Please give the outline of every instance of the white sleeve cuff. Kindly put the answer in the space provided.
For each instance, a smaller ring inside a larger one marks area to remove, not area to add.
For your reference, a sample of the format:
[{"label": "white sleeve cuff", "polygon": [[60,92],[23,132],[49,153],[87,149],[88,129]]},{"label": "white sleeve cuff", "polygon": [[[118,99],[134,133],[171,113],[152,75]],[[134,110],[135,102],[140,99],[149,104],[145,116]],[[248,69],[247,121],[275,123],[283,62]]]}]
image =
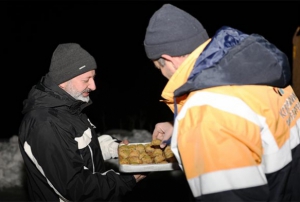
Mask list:
[{"label": "white sleeve cuff", "polygon": [[113,158],[118,157],[118,149],[119,143],[115,142],[116,140],[117,139],[113,139],[110,135],[104,135],[106,134],[99,136],[98,139],[102,152],[102,153],[104,160],[107,160]]}]

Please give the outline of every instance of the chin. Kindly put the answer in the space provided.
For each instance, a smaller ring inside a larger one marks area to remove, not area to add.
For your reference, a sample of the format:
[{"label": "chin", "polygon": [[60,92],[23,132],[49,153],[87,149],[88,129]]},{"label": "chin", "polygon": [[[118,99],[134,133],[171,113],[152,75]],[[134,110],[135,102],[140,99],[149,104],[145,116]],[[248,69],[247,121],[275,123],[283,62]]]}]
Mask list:
[{"label": "chin", "polygon": [[76,99],[84,102],[89,102],[90,98],[89,97],[85,97],[81,96]]}]

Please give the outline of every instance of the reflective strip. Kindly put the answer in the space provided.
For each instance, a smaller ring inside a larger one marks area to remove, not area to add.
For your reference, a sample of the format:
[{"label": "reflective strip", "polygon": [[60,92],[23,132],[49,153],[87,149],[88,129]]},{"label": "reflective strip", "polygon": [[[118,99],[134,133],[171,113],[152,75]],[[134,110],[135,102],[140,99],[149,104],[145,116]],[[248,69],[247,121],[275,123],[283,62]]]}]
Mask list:
[{"label": "reflective strip", "polygon": [[300,144],[300,118],[296,123],[290,130],[290,137],[278,151],[272,154],[268,154],[263,156],[263,163],[265,166],[265,173],[270,173],[278,171],[292,161],[292,155],[291,150],[293,149]]},{"label": "reflective strip", "polygon": [[93,168],[93,175],[95,173],[95,169],[93,156],[93,152],[90,146],[91,145],[88,145],[91,155],[92,164]]},{"label": "reflective strip", "polygon": [[300,118],[299,118],[296,123],[296,125],[291,128],[290,133],[290,139],[291,149],[293,149],[300,144]]},{"label": "reflective strip", "polygon": [[109,172],[114,172],[114,173],[119,175],[121,174],[117,172],[112,169],[106,171],[102,173],[101,174],[101,175],[105,175]]},{"label": "reflective strip", "polygon": [[262,164],[264,167],[264,172],[267,173],[271,173],[279,170],[285,166],[290,162],[292,161],[292,156],[291,152],[290,141],[289,140],[285,142],[285,143],[278,151],[272,154],[264,155],[263,156],[262,160]]},{"label": "reflective strip", "polygon": [[[236,97],[208,92],[197,92],[187,101],[176,118],[174,124],[174,129],[171,144],[171,148],[177,159],[181,168],[183,168],[178,149],[177,138],[178,140],[178,124],[181,119],[184,118],[189,108],[197,106],[207,105],[218,109],[241,117],[255,124],[261,128],[261,137],[264,150],[262,165],[259,168],[255,167],[233,169],[229,171],[220,171],[202,175],[196,178],[188,180],[195,197],[202,195],[203,194],[211,193],[233,189],[237,189],[254,186],[259,186],[267,183],[265,177],[265,173],[270,173],[278,170],[284,167],[292,160],[291,155],[291,149],[296,147],[299,143],[300,139],[299,135],[300,127],[300,120],[298,120],[296,125],[292,127],[290,139],[279,149],[279,148],[266,122],[266,118],[256,113],[243,101]],[[236,180],[240,178],[244,180]]]},{"label": "reflective strip", "polygon": [[247,167],[213,172],[206,174],[201,175],[201,177],[195,178],[187,180],[190,186],[194,197],[198,197],[204,194],[208,194],[225,191],[229,190],[246,188],[251,187],[259,186],[267,184],[267,180],[261,166],[253,166]]},{"label": "reflective strip", "polygon": [[66,199],[54,188],[54,187],[50,181],[49,181],[45,175],[43,170],[42,167],[41,167],[32,153],[31,147],[27,142],[27,140],[24,144],[24,150],[28,156],[36,166],[37,168],[40,172],[45,178],[47,181],[49,185],[55,192],[59,197],[59,200],[62,201],[62,200],[65,201],[70,201]]},{"label": "reflective strip", "polygon": [[97,127],[94,125],[94,123],[93,125],[89,119],[87,119],[92,127],[95,128]]},{"label": "reflective strip", "polygon": [[91,133],[91,129],[89,128],[85,131],[84,132],[81,137],[78,137],[74,139],[78,142],[78,149],[82,149],[88,146],[91,141],[92,136]]},{"label": "reflective strip", "polygon": [[245,102],[240,99],[236,97],[208,92],[197,92],[188,100],[182,108],[176,119],[180,120],[185,117],[185,115],[189,108],[196,106],[208,105],[218,109],[241,117],[257,125],[261,128],[261,136],[264,150],[264,154],[269,154],[278,151],[278,146],[266,122],[265,117],[255,113]]},{"label": "reflective strip", "polygon": [[185,171],[184,170],[180,156],[178,149],[178,141],[177,143],[178,135],[178,125],[179,121],[177,117],[174,121],[173,132],[170,145],[171,149],[171,151],[172,151],[174,155],[177,160],[178,164],[181,169],[181,170]]}]

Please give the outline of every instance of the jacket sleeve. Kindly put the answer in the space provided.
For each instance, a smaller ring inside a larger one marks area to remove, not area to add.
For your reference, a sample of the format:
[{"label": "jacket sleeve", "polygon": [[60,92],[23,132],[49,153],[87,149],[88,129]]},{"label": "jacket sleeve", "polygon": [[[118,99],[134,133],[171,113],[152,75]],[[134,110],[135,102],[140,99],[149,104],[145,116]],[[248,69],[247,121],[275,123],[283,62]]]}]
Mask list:
[{"label": "jacket sleeve", "polygon": [[98,137],[99,145],[100,145],[104,161],[112,158],[117,158],[118,156],[118,150],[119,142],[118,144],[117,139],[114,139],[109,135],[104,134]]},{"label": "jacket sleeve", "polygon": [[62,200],[79,201],[116,201],[127,192],[132,190],[136,183],[135,178],[131,175],[121,175],[112,170],[107,171],[103,173],[94,172],[84,167],[84,163],[78,149],[77,142],[66,133],[62,135],[56,127],[52,126],[50,122],[42,122],[31,129],[30,137],[24,145],[24,148],[27,154],[35,164],[37,168],[45,178],[45,183],[48,183],[59,196]]}]

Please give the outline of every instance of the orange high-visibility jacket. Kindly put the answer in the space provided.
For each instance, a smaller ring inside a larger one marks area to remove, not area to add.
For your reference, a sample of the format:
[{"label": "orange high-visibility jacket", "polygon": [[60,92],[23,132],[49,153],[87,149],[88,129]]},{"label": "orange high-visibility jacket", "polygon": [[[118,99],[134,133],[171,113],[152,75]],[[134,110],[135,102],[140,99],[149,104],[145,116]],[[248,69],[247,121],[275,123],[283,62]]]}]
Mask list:
[{"label": "orange high-visibility jacket", "polygon": [[195,198],[200,201],[300,201],[300,103],[289,83],[290,79],[290,67],[285,55],[261,36],[255,34],[247,35],[231,28],[225,27],[219,30],[214,37],[200,46],[185,60],[166,85],[162,95],[166,103],[175,114],[174,127],[171,143],[172,150],[185,173],[189,184]]}]

